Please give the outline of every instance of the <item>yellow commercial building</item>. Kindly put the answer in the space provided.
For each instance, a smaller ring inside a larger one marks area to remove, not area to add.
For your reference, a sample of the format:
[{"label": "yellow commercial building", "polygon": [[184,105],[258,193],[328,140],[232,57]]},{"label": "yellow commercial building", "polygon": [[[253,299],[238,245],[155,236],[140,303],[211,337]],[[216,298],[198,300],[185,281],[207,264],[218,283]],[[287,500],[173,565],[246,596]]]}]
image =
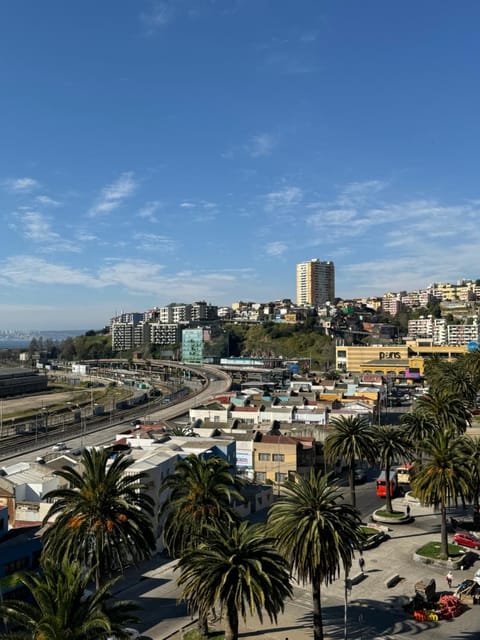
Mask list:
[{"label": "yellow commercial building", "polygon": [[451,360],[460,354],[467,353],[467,346],[442,346],[424,345],[421,341],[417,342],[412,341],[402,345],[349,346],[336,346],[336,365],[337,369],[353,372],[392,375],[403,377],[415,377],[415,374],[424,375],[424,360],[435,355]]}]

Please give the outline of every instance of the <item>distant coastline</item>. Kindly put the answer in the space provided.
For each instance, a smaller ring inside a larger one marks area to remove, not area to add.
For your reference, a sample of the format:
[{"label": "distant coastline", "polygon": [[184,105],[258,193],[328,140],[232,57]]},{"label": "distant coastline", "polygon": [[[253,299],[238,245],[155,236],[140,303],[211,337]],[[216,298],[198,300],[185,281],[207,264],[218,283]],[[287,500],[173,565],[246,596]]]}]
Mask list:
[{"label": "distant coastline", "polygon": [[0,340],[0,349],[25,349],[29,347],[30,341],[28,340],[20,340],[22,339],[14,340]]}]

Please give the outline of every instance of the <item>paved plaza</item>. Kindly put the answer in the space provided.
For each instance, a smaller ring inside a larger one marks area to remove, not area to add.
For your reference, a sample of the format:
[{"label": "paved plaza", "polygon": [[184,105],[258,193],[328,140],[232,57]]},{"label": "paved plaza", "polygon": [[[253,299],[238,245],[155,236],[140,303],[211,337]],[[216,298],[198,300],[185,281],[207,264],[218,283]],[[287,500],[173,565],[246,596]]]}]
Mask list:
[{"label": "paved plaza", "polygon": [[[392,526],[389,532],[390,538],[375,549],[365,551],[365,576],[362,581],[354,585],[347,598],[348,640],[372,640],[378,638],[396,640],[413,637],[423,640],[477,640],[480,632],[480,607],[471,607],[459,617],[451,621],[427,622],[417,622],[402,608],[414,594],[414,584],[423,579],[436,579],[437,592],[448,591],[445,577],[446,569],[414,562],[413,552],[429,540],[440,540],[440,517],[429,508],[410,502],[413,521],[408,524]],[[249,618],[246,624],[241,623],[240,636],[243,640],[311,640],[313,636],[312,629],[312,611],[310,587],[295,584],[293,600],[287,602],[284,614],[280,615],[277,624],[272,624],[267,618],[262,625],[256,617]],[[322,590],[325,635],[327,640],[344,640],[345,587],[344,576],[340,576],[338,580]],[[480,567],[480,555],[474,566],[462,571],[454,571],[453,591],[458,583],[470,576]],[[400,575],[400,580],[393,588],[387,588],[384,583],[395,574]],[[406,498],[394,499],[394,509],[406,509]],[[461,519],[463,510],[459,509],[450,513]],[[181,640],[182,632],[169,636],[174,640]],[[351,575],[361,573],[356,563]],[[153,640],[160,640],[160,636],[152,636]]]}]

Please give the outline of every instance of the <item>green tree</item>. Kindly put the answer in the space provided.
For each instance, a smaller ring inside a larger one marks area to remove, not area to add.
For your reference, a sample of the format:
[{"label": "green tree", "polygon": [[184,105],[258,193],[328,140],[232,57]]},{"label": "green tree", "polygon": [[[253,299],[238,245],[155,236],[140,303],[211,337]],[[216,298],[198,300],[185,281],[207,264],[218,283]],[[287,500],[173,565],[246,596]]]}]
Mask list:
[{"label": "green tree", "polygon": [[0,640],[105,640],[113,634],[120,640],[128,638],[122,628],[126,623],[139,621],[132,613],[137,607],[130,601],[112,601],[110,590],[116,581],[109,581],[94,593],[90,593],[86,590],[92,578],[92,571],[87,571],[77,562],[70,563],[65,558],[60,564],[47,559],[42,564],[40,574],[20,574],[20,582],[30,591],[32,602],[25,600],[5,599],[0,602],[0,616],[9,623],[15,624],[15,632],[0,632]]},{"label": "green tree", "polygon": [[470,480],[469,484],[470,490],[467,497],[473,501],[474,509],[474,518],[477,523],[480,516],[480,437],[469,438],[465,437],[463,441],[465,459],[465,463],[468,469],[470,476]]},{"label": "green tree", "polygon": [[[234,475],[232,465],[218,457],[204,458],[193,454],[175,463],[175,471],[166,478],[162,484],[160,494],[167,493],[160,513],[163,521],[163,533],[165,546],[172,557],[180,558],[206,540],[212,527],[224,525],[240,520],[234,508],[234,501],[245,502],[241,492],[243,482]],[[201,634],[206,636],[208,632],[207,617],[199,611],[199,626]]]},{"label": "green tree", "polygon": [[472,408],[475,406],[476,395],[479,381],[477,367],[478,360],[461,355],[454,361],[437,360],[430,362],[428,370],[428,378],[432,394],[441,393],[449,393],[458,397],[467,407]]},{"label": "green tree", "polygon": [[225,616],[225,640],[238,640],[239,617],[246,621],[247,612],[251,615],[256,613],[262,622],[264,609],[271,621],[277,622],[277,614],[284,609],[284,600],[292,594],[288,563],[275,547],[275,540],[269,536],[263,525],[252,525],[247,522],[224,524],[218,528],[214,527],[210,529],[207,542],[200,545],[183,555],[178,564],[181,573],[178,583],[191,609],[198,611],[205,617],[215,606],[220,605],[221,616]]},{"label": "green tree", "polygon": [[405,433],[408,438],[415,453],[415,457],[420,458],[422,455],[422,441],[430,435],[436,432],[437,426],[414,410],[410,412],[403,414],[401,418],[401,424],[405,431]]},{"label": "green tree", "polygon": [[461,398],[446,387],[440,388],[437,387],[427,395],[422,397],[417,400],[415,408],[415,413],[440,431],[444,431],[449,429],[453,429],[460,434],[464,433],[470,424],[471,415],[464,402]]},{"label": "green tree", "polygon": [[334,426],[334,431],[327,436],[324,449],[326,458],[331,463],[342,459],[346,462],[348,469],[351,500],[352,505],[356,506],[355,480],[354,476],[356,459],[363,460],[367,460],[370,464],[374,464],[377,456],[376,450],[375,431],[366,418],[359,416],[343,416],[330,419],[330,424]]},{"label": "green tree", "polygon": [[378,459],[381,465],[382,469],[384,469],[387,483],[386,500],[386,510],[392,514],[392,497],[388,488],[388,483],[390,476],[391,468],[395,460],[407,460],[411,459],[413,452],[411,442],[405,430],[401,427],[383,425],[375,428],[376,445],[378,453]]},{"label": "green tree", "polygon": [[205,458],[192,454],[176,463],[174,473],[166,477],[161,486],[161,493],[166,493],[161,513],[164,529],[164,541],[169,554],[176,558],[205,540],[209,530],[213,524],[226,523],[239,520],[233,506],[233,501],[245,502],[241,492],[243,482],[234,476],[233,469],[229,463],[217,457]]},{"label": "green tree", "polygon": [[470,475],[465,456],[465,436],[459,436],[452,428],[447,430],[439,431],[427,437],[422,444],[422,448],[425,454],[424,460],[419,466],[411,483],[413,493],[422,503],[439,507],[441,512],[441,553],[443,558],[448,558],[448,546],[446,512],[448,500],[469,495],[469,489]]},{"label": "green tree", "polygon": [[45,501],[54,500],[45,519],[44,525],[52,518],[54,523],[47,527],[43,537],[43,555],[59,561],[64,557],[78,561],[87,568],[95,568],[97,587],[108,578],[113,570],[121,570],[129,564],[148,558],[155,547],[153,528],[153,500],[146,492],[143,473],[129,473],[133,461],[119,454],[110,465],[108,450],[84,450],[81,460],[84,470],[83,474],[73,468],[65,467],[54,473],[65,480],[69,486],[48,492],[44,497]]},{"label": "green tree", "polygon": [[323,475],[312,470],[307,478],[298,475],[284,483],[284,494],[271,506],[267,524],[269,533],[276,538],[279,550],[289,562],[299,581],[311,583],[313,604],[313,622],[314,640],[324,640],[321,600],[321,585],[331,583],[339,574],[341,566],[348,573],[351,566],[355,548],[360,548],[363,538],[360,528],[360,517],[358,512],[352,505],[342,504],[343,497],[338,486],[334,484],[329,486],[329,476]]}]

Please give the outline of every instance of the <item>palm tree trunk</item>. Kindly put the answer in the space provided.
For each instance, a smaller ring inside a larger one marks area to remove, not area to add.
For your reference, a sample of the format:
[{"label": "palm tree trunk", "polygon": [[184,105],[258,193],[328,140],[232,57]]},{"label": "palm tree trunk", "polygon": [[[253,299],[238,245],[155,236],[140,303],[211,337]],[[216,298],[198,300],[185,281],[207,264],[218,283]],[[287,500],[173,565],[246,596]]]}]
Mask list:
[{"label": "palm tree trunk", "polygon": [[354,472],[355,468],[355,464],[354,461],[350,464],[349,469],[349,483],[351,499],[351,503],[353,507],[356,507],[356,503],[355,480],[355,476]]},{"label": "palm tree trunk", "polygon": [[238,615],[237,611],[234,606],[229,606],[227,612],[225,626],[225,640],[238,640],[238,632],[239,626]]},{"label": "palm tree trunk", "polygon": [[206,615],[199,613],[198,627],[199,629],[200,636],[203,638],[207,638],[209,633],[208,626],[208,620]]},{"label": "palm tree trunk", "polygon": [[314,640],[324,640],[321,601],[321,590],[320,573],[316,570],[312,578],[312,588],[313,610],[313,624]]},{"label": "palm tree trunk", "polygon": [[448,558],[448,545],[447,526],[447,522],[446,507],[445,500],[442,499],[441,506],[441,556],[444,560]]},{"label": "palm tree trunk", "polygon": [[392,501],[390,481],[390,461],[386,459],[385,464],[386,489],[386,511],[391,514],[393,510],[392,505]]}]

